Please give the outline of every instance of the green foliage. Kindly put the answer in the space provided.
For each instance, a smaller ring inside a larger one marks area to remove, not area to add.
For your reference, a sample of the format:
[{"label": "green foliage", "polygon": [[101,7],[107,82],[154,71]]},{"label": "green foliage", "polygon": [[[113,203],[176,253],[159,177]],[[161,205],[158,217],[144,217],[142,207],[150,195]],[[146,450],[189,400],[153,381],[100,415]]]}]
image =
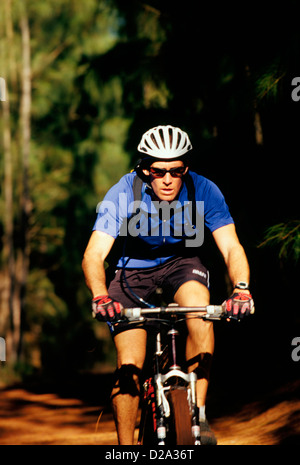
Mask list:
[{"label": "green foliage", "polygon": [[270,246],[279,249],[279,258],[285,259],[290,258],[297,262],[300,257],[300,220],[294,220],[286,223],[282,223],[274,225],[268,228],[265,235],[265,240],[259,246]]},{"label": "green foliage", "polygon": [[255,86],[256,97],[258,101],[264,99],[265,97],[275,99],[278,95],[278,89],[281,81],[284,77],[287,72],[280,70],[279,64],[276,62],[270,65],[267,69],[261,71],[259,76],[256,81]]}]

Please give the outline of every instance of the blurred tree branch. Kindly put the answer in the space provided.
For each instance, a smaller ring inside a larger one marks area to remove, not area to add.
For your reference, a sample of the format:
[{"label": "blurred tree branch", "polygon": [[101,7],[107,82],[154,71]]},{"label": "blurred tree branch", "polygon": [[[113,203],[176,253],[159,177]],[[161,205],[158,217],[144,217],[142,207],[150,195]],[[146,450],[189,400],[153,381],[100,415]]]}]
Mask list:
[{"label": "blurred tree branch", "polygon": [[290,256],[296,261],[298,261],[300,256],[300,220],[294,220],[286,223],[282,223],[274,225],[268,228],[265,235],[265,240],[258,247],[270,246],[274,246],[279,247],[279,258],[286,258]]}]

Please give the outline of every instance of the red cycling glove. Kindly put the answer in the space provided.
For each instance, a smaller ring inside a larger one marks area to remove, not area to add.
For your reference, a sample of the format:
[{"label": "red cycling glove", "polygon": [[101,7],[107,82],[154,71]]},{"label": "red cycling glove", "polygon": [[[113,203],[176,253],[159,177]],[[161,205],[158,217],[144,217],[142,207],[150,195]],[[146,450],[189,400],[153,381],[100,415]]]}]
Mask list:
[{"label": "red cycling glove", "polygon": [[121,318],[121,311],[123,307],[120,303],[114,300],[108,295],[101,295],[103,296],[98,296],[92,299],[92,309],[93,317],[101,321],[111,322],[115,322]]},{"label": "red cycling glove", "polygon": [[236,292],[230,297],[224,301],[223,306],[226,312],[226,316],[229,318],[239,320],[252,313],[254,313],[254,302],[252,298],[251,294],[247,294],[242,292]]}]

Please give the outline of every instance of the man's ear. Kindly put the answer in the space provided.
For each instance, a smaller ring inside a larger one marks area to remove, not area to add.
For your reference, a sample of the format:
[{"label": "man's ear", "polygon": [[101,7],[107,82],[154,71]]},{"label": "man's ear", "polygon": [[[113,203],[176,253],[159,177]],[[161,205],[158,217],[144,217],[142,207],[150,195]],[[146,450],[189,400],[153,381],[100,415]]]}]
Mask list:
[{"label": "man's ear", "polygon": [[185,170],[183,175],[186,175],[189,169],[189,166],[187,166],[186,165]]},{"label": "man's ear", "polygon": [[148,177],[150,174],[149,170],[147,169],[143,169],[142,171],[144,175]]}]

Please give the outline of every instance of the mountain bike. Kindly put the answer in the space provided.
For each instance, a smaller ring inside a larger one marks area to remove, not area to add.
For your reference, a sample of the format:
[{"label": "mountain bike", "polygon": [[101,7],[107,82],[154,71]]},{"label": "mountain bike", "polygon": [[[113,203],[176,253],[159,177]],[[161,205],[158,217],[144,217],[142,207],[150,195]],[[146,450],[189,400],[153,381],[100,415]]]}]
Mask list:
[{"label": "mountain bike", "polygon": [[155,330],[155,346],[151,368],[144,378],[143,391],[141,402],[141,415],[138,438],[138,445],[201,445],[200,435],[199,410],[197,406],[196,389],[197,375],[193,372],[188,373],[179,363],[179,357],[178,344],[181,333],[180,324],[188,318],[201,318],[207,320],[219,320],[225,316],[222,306],[210,305],[203,307],[182,307],[171,305],[166,307],[146,308],[131,308],[123,309],[123,315],[131,322],[143,321],[154,326]]}]

